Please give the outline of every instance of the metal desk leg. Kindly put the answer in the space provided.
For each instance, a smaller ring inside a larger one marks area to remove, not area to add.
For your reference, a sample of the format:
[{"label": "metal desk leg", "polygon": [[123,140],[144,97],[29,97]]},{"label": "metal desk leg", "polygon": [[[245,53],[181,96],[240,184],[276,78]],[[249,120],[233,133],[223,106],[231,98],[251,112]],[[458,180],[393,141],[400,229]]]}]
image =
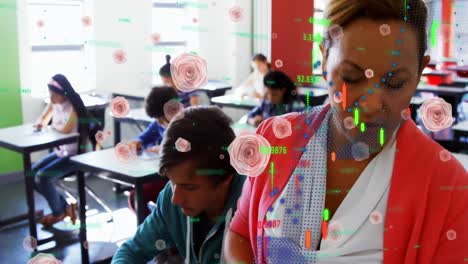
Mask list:
[{"label": "metal desk leg", "polygon": [[84,173],[80,170],[77,175],[78,179],[79,204],[80,234],[79,232],[80,241],[81,252],[82,264],[90,264],[88,248],[89,243],[87,241],[86,215],[86,199],[85,184]]},{"label": "metal desk leg", "polygon": [[[30,234],[34,239],[38,240],[37,234],[35,214],[34,191],[33,185],[34,181],[31,165],[30,153],[23,153],[23,162],[25,182],[26,192],[26,196],[28,208],[28,215]],[[37,249],[34,250],[37,251]]]},{"label": "metal desk leg", "polygon": [[145,219],[145,207],[143,195],[143,186],[141,183],[137,183],[136,185],[135,183],[135,193],[134,197],[135,201],[135,209],[137,216],[137,224],[140,225]]},{"label": "metal desk leg", "polygon": [[116,118],[115,117],[113,121],[114,123],[114,145],[117,145],[121,140],[121,126],[120,121]]}]

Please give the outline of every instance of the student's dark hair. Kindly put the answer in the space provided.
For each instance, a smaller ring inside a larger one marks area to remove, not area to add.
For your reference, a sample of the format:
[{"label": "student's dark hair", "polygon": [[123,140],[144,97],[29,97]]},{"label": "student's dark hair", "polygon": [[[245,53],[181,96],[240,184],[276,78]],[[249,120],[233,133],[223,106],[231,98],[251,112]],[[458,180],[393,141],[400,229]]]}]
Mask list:
[{"label": "student's dark hair", "polygon": [[263,80],[264,84],[267,88],[273,89],[275,90],[286,89],[286,91],[283,98],[283,103],[289,103],[297,98],[297,91],[296,87],[294,83],[284,72],[280,71],[269,71],[265,76]]},{"label": "student's dark hair", "polygon": [[172,99],[179,99],[177,93],[174,88],[166,86],[157,86],[152,88],[150,92],[146,98],[145,108],[147,115],[153,118],[158,118],[164,116],[164,104]]},{"label": "student's dark hair", "polygon": [[268,61],[267,57],[264,55],[260,53],[257,53],[259,54],[255,54],[252,58],[252,61],[259,61],[267,64],[269,70],[271,69],[271,65]]},{"label": "student's dark hair", "polygon": [[169,55],[167,55],[165,56],[166,60],[166,64],[161,67],[159,71],[160,76],[167,77],[171,77],[171,66],[170,62],[171,56]]},{"label": "student's dark hair", "polygon": [[[190,160],[196,162],[198,169],[203,170],[200,174],[209,176],[214,184],[218,184],[222,182],[230,175],[236,173],[234,168],[231,166],[229,154],[227,148],[234,139],[235,135],[231,127],[232,120],[219,108],[214,106],[199,106],[186,108],[183,113],[183,117],[172,121],[166,130],[162,145],[162,152],[159,168],[161,175],[165,176],[168,169],[174,166]],[[176,150],[175,143],[178,138],[182,138],[190,142],[191,148],[189,152],[180,152]]]},{"label": "student's dark hair", "polygon": [[[423,0],[413,0],[409,1],[397,0],[332,0],[328,3],[325,14],[325,18],[330,22],[330,25],[338,25],[344,28],[355,20],[362,19],[369,19],[375,21],[395,20],[400,21],[410,26],[416,34],[418,49],[417,53],[420,71],[421,69],[424,56],[427,49],[427,37],[426,33],[427,13],[427,8]],[[325,58],[328,58],[329,49],[332,44],[332,39],[329,33],[327,32],[324,39],[325,54]],[[408,7],[405,7],[405,2]]]},{"label": "student's dark hair", "polygon": [[[78,119],[78,131],[80,134],[80,145],[82,145],[86,140],[89,133],[89,124],[83,121],[88,119],[88,114],[83,102],[80,96],[74,89],[68,80],[64,75],[60,74],[56,74],[51,78],[61,86],[61,88],[54,85],[52,82],[48,84],[48,88],[53,92],[59,94],[63,96],[72,104],[73,108],[77,115]],[[81,146],[78,150],[82,150]]]}]

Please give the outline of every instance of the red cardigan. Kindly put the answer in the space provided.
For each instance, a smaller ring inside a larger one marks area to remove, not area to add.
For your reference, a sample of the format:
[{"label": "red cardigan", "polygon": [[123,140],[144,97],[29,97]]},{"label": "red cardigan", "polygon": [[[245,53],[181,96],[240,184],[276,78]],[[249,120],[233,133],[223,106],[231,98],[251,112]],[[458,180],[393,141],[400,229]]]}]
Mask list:
[{"label": "red cardigan", "polygon": [[[455,158],[445,162],[440,160],[439,152],[444,149],[420,131],[411,119],[401,125],[397,135],[397,146],[386,215],[384,237],[384,264],[407,263],[468,263],[468,173]],[[279,189],[275,196],[271,196],[271,184],[268,169],[257,177],[250,177],[245,182],[242,195],[238,202],[238,208],[229,229],[250,240],[257,263],[266,262],[263,252],[257,252],[257,237],[263,237],[263,228],[257,229],[257,220],[263,220],[268,209],[285,187],[299,160],[310,137],[304,140],[303,134],[308,133],[311,137],[314,131],[318,129],[330,107],[328,104],[321,112],[317,112],[308,117],[304,114],[293,113],[282,116],[291,122],[294,134],[284,139],[278,139],[274,136],[272,128],[272,118],[263,122],[257,130],[257,134],[261,134],[274,146],[287,146],[288,151],[286,155],[271,155],[270,161],[275,163],[274,187]],[[456,231],[456,238],[450,241],[446,235],[449,230]]]}]

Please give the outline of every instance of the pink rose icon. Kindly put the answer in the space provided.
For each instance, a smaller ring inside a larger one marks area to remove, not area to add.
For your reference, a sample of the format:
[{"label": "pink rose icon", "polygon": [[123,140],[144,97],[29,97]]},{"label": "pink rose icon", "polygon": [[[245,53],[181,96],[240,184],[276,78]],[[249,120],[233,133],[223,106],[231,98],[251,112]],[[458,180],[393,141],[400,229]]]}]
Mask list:
[{"label": "pink rose icon", "polygon": [[83,16],[81,19],[82,25],[85,27],[89,27],[91,24],[91,18],[88,16]]},{"label": "pink rose icon", "polygon": [[333,101],[337,104],[340,104],[342,101],[342,92],[338,91],[339,92],[335,92],[332,97],[333,97]]},{"label": "pink rose icon", "polygon": [[158,44],[159,43],[161,39],[161,35],[158,33],[153,33],[151,36],[151,40],[154,45]]},{"label": "pink rose icon", "polygon": [[136,157],[136,149],[132,149],[129,144],[123,143],[121,142],[116,145],[114,149],[115,154],[118,160],[122,162],[128,162],[135,159]]},{"label": "pink rose icon", "polygon": [[447,128],[451,126],[453,122],[452,113],[452,106],[443,99],[438,97],[434,97],[429,99],[424,102],[420,109],[422,116],[422,120],[424,125],[429,131],[436,132]]},{"label": "pink rose icon", "polygon": [[105,133],[107,137],[111,136],[112,135],[112,131],[111,130],[107,130]]},{"label": "pink rose icon", "polygon": [[250,177],[257,177],[264,171],[268,164],[270,157],[271,153],[262,154],[260,151],[261,147],[269,149],[271,147],[268,141],[263,136],[250,132],[246,131],[242,131],[234,140],[229,146],[228,149],[230,156],[230,163],[236,170],[239,174],[246,175]]},{"label": "pink rose icon", "polygon": [[43,20],[38,20],[36,23],[37,27],[41,28],[42,26],[43,28],[44,24]]},{"label": "pink rose icon", "polygon": [[234,6],[229,9],[229,15],[232,21],[234,22],[238,22],[242,19],[243,15],[243,9],[238,6]]},{"label": "pink rose icon", "polygon": [[113,58],[115,63],[120,64],[121,64],[125,63],[127,59],[125,58],[127,57],[126,52],[120,49],[118,50],[116,50],[113,54]]},{"label": "pink rose icon", "polygon": [[290,122],[284,118],[282,117],[274,117],[274,119],[272,123],[272,127],[274,135],[279,139],[282,139],[288,137],[292,134],[292,127]]},{"label": "pink rose icon", "polygon": [[332,220],[328,226],[328,234],[326,240],[328,240],[330,242],[336,242],[340,241],[343,237],[344,233],[344,229],[341,223],[337,221],[333,220]]},{"label": "pink rose icon", "polygon": [[175,116],[179,113],[183,114],[182,113],[184,108],[183,109],[183,104],[181,103],[176,99],[172,99],[170,100],[164,104],[163,109],[164,115],[169,122],[172,121]]},{"label": "pink rose icon", "polygon": [[365,76],[369,79],[374,77],[374,73],[372,69],[367,69],[365,72]]},{"label": "pink rose icon", "polygon": [[275,67],[278,68],[282,68],[283,66],[283,61],[279,59],[275,60]]},{"label": "pink rose icon", "polygon": [[39,253],[34,257],[28,260],[27,264],[62,264],[62,262],[61,261],[56,259],[53,255],[49,254]]},{"label": "pink rose icon", "polygon": [[402,119],[406,121],[407,120],[411,117],[411,111],[409,107],[401,111],[401,115]]},{"label": "pink rose icon", "polygon": [[24,249],[31,252],[38,247],[37,246],[37,241],[34,237],[30,236],[28,236],[24,238],[22,244]]},{"label": "pink rose icon", "polygon": [[196,55],[188,53],[185,53],[177,57],[176,57],[171,65],[171,73],[174,83],[178,89],[184,92],[190,92],[198,88],[206,85],[208,81],[207,74],[207,66],[206,61],[202,58]]},{"label": "pink rose icon", "polygon": [[177,151],[182,152],[187,152],[191,150],[191,143],[185,139],[180,137],[176,140],[175,145],[175,147]]},{"label": "pink rose icon", "polygon": [[447,239],[450,240],[455,240],[456,238],[456,231],[455,231],[451,229],[452,230],[448,230],[446,233]]},{"label": "pink rose icon", "polygon": [[344,117],[343,123],[344,127],[349,130],[350,130],[356,127],[356,125],[353,117],[346,117],[345,119]]},{"label": "pink rose icon", "polygon": [[111,100],[110,106],[111,112],[113,116],[119,118],[127,116],[130,110],[130,107],[128,102],[124,97],[118,96]]},{"label": "pink rose icon", "polygon": [[381,213],[377,211],[375,211],[371,213],[369,217],[369,222],[370,220],[371,224],[378,224],[382,223],[382,221],[383,217]]},{"label": "pink rose icon", "polygon": [[335,24],[335,25],[330,26],[328,30],[329,34],[329,35],[332,39],[336,41],[340,40],[343,36],[343,30],[341,26]]},{"label": "pink rose icon", "polygon": [[379,29],[380,33],[382,36],[386,36],[391,34],[391,27],[387,24],[383,24],[381,25],[380,25]]},{"label": "pink rose icon", "polygon": [[448,150],[444,149],[439,152],[439,157],[442,162],[445,162],[451,160],[452,156],[450,152]]},{"label": "pink rose icon", "polygon": [[99,130],[95,135],[96,142],[100,144],[102,144],[104,141],[106,137],[105,133],[103,131]]}]

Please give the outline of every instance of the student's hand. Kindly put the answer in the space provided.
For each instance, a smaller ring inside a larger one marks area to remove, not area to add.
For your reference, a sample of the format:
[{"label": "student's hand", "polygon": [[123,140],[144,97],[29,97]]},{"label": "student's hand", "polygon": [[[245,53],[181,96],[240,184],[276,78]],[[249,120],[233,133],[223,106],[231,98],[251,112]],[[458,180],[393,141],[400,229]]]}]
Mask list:
[{"label": "student's hand", "polygon": [[146,149],[146,151],[154,153],[159,154],[159,153],[161,149],[160,145],[155,145],[157,146],[150,147]]},{"label": "student's hand", "polygon": [[41,130],[43,126],[43,124],[41,123],[37,123],[33,125],[33,129],[34,128],[37,130]]},{"label": "student's hand", "polygon": [[254,117],[249,119],[249,123],[255,126],[257,126],[263,121],[263,117],[260,115],[258,115]]},{"label": "student's hand", "polygon": [[142,143],[140,141],[134,140],[136,141],[133,141],[129,143],[130,147],[130,149],[134,149],[138,152],[141,151],[142,147]]},{"label": "student's hand", "polygon": [[263,95],[259,94],[261,93],[255,92],[254,95],[254,97],[259,99],[263,99]]}]

